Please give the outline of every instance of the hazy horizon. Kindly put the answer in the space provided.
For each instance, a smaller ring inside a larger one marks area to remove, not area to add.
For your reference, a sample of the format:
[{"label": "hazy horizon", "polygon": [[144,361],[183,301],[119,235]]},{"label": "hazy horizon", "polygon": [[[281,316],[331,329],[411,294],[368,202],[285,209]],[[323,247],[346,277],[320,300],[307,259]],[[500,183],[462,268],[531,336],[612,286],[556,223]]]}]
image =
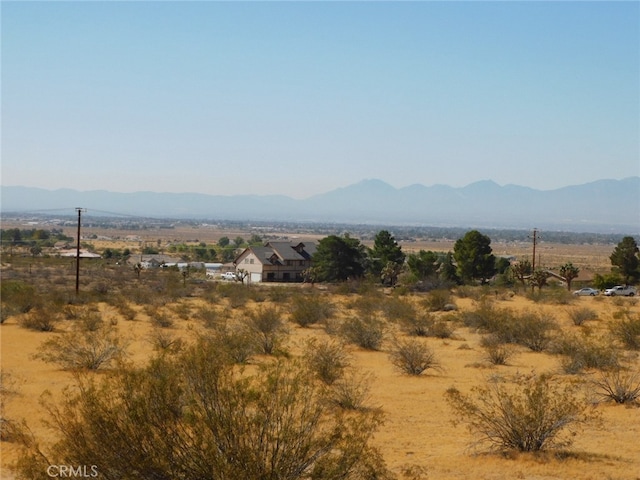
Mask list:
[{"label": "hazy horizon", "polygon": [[17,185],[50,189],[177,192],[194,192],[212,195],[279,194],[301,199],[369,179],[380,179],[399,189],[414,184],[462,187],[486,179],[545,191],[605,179],[620,179],[640,175],[640,3],[624,2],[2,2],[2,186]]},{"label": "hazy horizon", "polygon": [[[368,182],[381,182],[388,185],[397,190],[401,190],[405,188],[417,185],[423,186],[429,188],[439,186],[456,189],[465,188],[475,184],[486,182],[492,182],[496,184],[500,187],[513,186],[528,188],[541,192],[559,190],[563,188],[580,186],[602,181],[614,180],[615,181],[622,181],[631,178],[638,178],[638,174],[631,176],[617,179],[611,178],[600,178],[581,184],[568,184],[549,189],[538,189],[525,185],[511,183],[505,184],[501,184],[492,179],[487,178],[474,181],[465,185],[457,186],[449,185],[440,183],[428,185],[417,182],[405,185],[394,185],[381,178],[363,178],[347,185],[338,185],[334,187],[330,187],[324,191],[298,197],[277,192],[261,194],[254,194],[258,196],[284,196],[298,200],[302,200],[310,198],[314,196],[328,193]],[[185,191],[169,191],[142,189],[135,189],[126,191],[120,190],[113,190],[105,188],[99,188],[83,189],[68,187],[50,188],[27,185],[6,185],[2,184],[0,188],[5,187],[15,187],[38,188],[49,191],[64,190],[68,190],[80,192],[103,191],[113,193],[122,193],[127,194],[136,193],[181,194],[210,195],[214,196],[218,195],[227,196],[243,195],[243,193],[220,194],[197,191],[183,190]]]}]

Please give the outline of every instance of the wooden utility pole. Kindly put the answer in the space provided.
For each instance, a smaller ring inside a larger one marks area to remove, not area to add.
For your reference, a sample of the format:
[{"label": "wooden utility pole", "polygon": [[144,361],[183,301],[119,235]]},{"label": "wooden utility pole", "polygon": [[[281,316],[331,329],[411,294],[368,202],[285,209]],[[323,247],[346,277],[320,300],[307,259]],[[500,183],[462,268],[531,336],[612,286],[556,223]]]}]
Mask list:
[{"label": "wooden utility pole", "polygon": [[535,227],[533,230],[533,248],[532,267],[532,272],[535,272],[535,266],[536,252],[537,234],[537,230]]},{"label": "wooden utility pole", "polygon": [[81,219],[81,215],[82,211],[86,211],[85,209],[79,207],[75,208],[78,213],[77,236],[76,259],[76,278],[75,291],[77,296],[79,292],[79,282],[80,260],[80,241]]}]

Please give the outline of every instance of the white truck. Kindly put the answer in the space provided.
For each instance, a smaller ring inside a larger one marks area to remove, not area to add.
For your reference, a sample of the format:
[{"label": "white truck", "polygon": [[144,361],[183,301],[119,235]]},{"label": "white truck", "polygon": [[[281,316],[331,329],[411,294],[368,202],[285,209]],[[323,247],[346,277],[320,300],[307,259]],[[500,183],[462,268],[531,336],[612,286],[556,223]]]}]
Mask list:
[{"label": "white truck", "polygon": [[235,281],[236,279],[236,274],[233,272],[226,272],[222,274],[221,277],[224,280]]},{"label": "white truck", "polygon": [[632,286],[616,286],[609,289],[604,290],[604,295],[609,296],[629,296],[631,297],[637,294],[637,289]]}]

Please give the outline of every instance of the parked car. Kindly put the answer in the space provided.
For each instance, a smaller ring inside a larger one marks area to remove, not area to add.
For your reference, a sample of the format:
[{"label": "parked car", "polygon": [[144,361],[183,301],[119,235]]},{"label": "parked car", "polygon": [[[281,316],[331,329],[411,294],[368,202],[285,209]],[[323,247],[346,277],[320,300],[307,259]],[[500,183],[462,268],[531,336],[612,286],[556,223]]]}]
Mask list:
[{"label": "parked car", "polygon": [[637,289],[632,286],[616,286],[605,290],[604,295],[609,296],[633,296],[637,294]]},{"label": "parked car", "polygon": [[579,290],[574,291],[573,294],[579,296],[595,296],[599,295],[600,291],[593,288],[587,287]]},{"label": "parked car", "polygon": [[236,276],[234,272],[226,272],[222,274],[221,277],[224,280],[229,280],[234,281],[236,280]]}]

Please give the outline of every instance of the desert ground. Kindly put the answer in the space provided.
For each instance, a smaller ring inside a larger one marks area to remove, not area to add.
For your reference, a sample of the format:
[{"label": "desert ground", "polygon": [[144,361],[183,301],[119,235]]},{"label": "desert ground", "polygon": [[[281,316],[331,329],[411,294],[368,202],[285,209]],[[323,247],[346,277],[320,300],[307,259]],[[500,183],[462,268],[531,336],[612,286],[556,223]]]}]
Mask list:
[{"label": "desert ground", "polygon": [[[527,289],[507,290],[477,289],[452,289],[449,301],[457,306],[455,311],[431,313],[435,318],[447,323],[453,332],[445,338],[419,338],[432,349],[441,368],[429,370],[418,376],[401,373],[390,361],[391,338],[407,335],[392,318],[386,318],[389,324],[380,350],[368,350],[349,343],[345,347],[351,356],[354,369],[371,377],[368,404],[383,411],[385,420],[372,442],[379,448],[390,470],[400,478],[447,479],[498,479],[511,478],[535,480],[566,479],[590,480],[603,479],[640,480],[640,409],[636,404],[624,405],[594,400],[592,408],[600,415],[600,421],[585,425],[575,432],[572,445],[557,453],[533,454],[497,452],[474,444],[474,436],[463,424],[453,425],[457,418],[445,399],[445,392],[453,386],[464,393],[498,375],[509,380],[520,374],[552,373],[566,383],[578,383],[585,396],[596,399],[590,380],[600,374],[595,368],[568,375],[562,368],[563,356],[547,352],[535,352],[521,345],[516,346],[506,365],[495,365],[490,362],[481,343],[482,333],[465,326],[459,319],[462,312],[475,310],[482,301],[516,312],[544,312],[554,319],[560,330],[616,343],[610,336],[609,326],[624,315],[635,318],[640,314],[640,303],[634,298],[578,297],[552,295],[544,299],[531,299]],[[72,320],[59,320],[53,332],[33,331],[20,325],[21,315],[10,316],[0,327],[2,371],[12,381],[4,390],[4,417],[17,422],[24,420],[43,446],[56,440],[56,432],[46,426],[47,415],[39,401],[45,393],[59,400],[64,389],[74,384],[74,373],[34,357],[45,340],[72,328]],[[321,285],[258,287],[262,293],[239,302],[217,292],[221,283],[201,281],[194,288],[197,293],[163,302],[160,307],[172,317],[171,325],[163,329],[172,336],[188,341],[207,329],[196,313],[204,305],[229,318],[240,319],[251,309],[272,305],[280,310],[289,325],[284,348],[293,355],[299,355],[308,337],[328,338],[332,335],[324,325],[300,326],[290,321],[288,307],[279,296],[269,295],[275,289],[296,288],[314,292],[335,306],[335,322],[349,317],[359,294]],[[127,360],[141,365],[154,353],[150,338],[159,327],[153,324],[143,304],[130,302],[134,317],[128,320],[104,297],[93,296],[77,308],[94,308],[115,327],[121,337],[129,339]],[[604,270],[611,246],[582,246],[548,245],[541,249],[541,257],[554,264],[572,261],[583,268]],[[396,298],[413,305],[418,311],[424,310],[427,293],[409,293],[374,287],[366,294],[382,300]],[[9,467],[19,456],[19,446],[13,442],[1,442],[1,479],[12,479],[13,474]],[[20,273],[23,278],[33,266],[3,258],[2,278]],[[71,271],[60,274],[50,273],[48,278],[57,289],[73,290]],[[640,373],[640,360],[635,350],[621,350],[625,368]],[[580,325],[574,325],[570,312],[586,308],[593,312],[592,318]],[[201,228],[196,234],[199,241],[214,241],[222,235],[247,234],[243,232],[210,232],[205,236]],[[432,244],[411,245],[412,249],[450,250],[453,244],[437,242]],[[84,272],[82,290],[91,290],[100,274]],[[139,281],[128,268],[120,271],[134,286],[152,273],[143,272]],[[494,246],[494,253],[517,254],[513,245]],[[248,362],[255,365],[264,359],[257,354]],[[531,247],[521,246],[523,253]]]}]

